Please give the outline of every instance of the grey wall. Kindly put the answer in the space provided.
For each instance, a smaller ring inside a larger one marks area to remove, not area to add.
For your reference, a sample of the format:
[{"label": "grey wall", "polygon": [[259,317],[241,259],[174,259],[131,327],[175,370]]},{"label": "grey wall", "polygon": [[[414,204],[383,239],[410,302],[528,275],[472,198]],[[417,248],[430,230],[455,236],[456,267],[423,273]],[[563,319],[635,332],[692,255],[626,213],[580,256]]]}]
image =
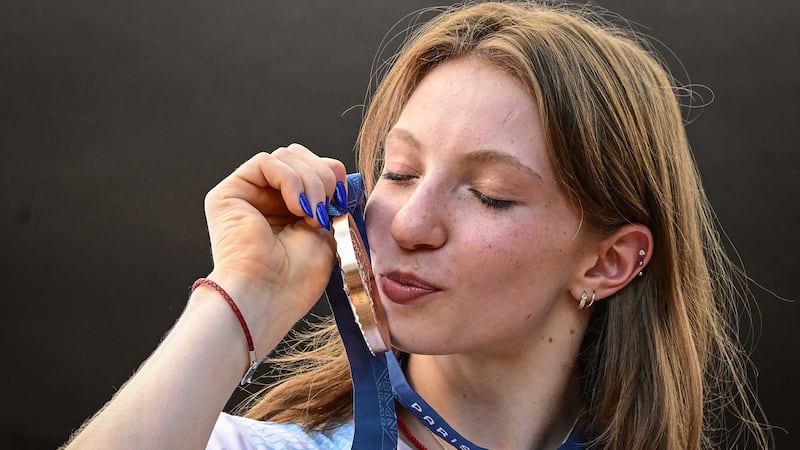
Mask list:
[{"label": "grey wall", "polygon": [[[192,280],[211,269],[202,205],[205,192],[252,153],[299,141],[323,154],[339,156],[352,166],[352,149],[362,110],[350,108],[363,102],[373,56],[384,33],[402,15],[431,2],[385,2],[365,0],[347,2],[183,1],[145,2],[111,1],[99,2],[0,2],[0,234],[2,241],[0,314],[5,386],[0,414],[0,447],[53,448],[109,398],[156,345],[182,309]],[[793,408],[798,401],[798,305],[778,300],[769,290],[798,300],[798,291],[798,143],[800,139],[800,83],[798,79],[799,10],[797,2],[608,0],[600,3],[637,23],[677,54],[693,82],[711,87],[715,97],[688,129],[709,196],[752,278],[759,307],[760,340],[753,357],[760,369],[759,393],[773,423],[792,433],[776,432],[780,448],[798,447],[798,423]],[[668,58],[679,79],[688,81],[676,58]]]}]

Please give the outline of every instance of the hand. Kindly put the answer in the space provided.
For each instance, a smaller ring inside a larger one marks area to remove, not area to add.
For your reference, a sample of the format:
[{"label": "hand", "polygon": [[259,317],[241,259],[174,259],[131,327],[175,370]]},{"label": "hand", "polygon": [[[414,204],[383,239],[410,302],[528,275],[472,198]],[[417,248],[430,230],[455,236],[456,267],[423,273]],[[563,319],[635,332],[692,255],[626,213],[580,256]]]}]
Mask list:
[{"label": "hand", "polygon": [[[268,154],[263,152],[249,160],[207,194],[205,204],[215,268],[209,277],[220,284],[233,297],[248,323],[260,359],[269,353],[295,322],[305,315],[322,292],[330,275],[334,259],[333,235],[321,226],[316,213],[316,205],[333,195],[337,181],[345,181],[345,168],[341,162],[318,157],[302,146],[294,144]],[[154,353],[106,406],[85,427],[69,448],[106,448],[113,442],[117,448],[198,448],[206,445],[215,421],[249,362],[240,324],[217,292],[204,287],[195,291],[181,317]],[[313,218],[307,216],[298,199],[303,192],[312,206]]]},{"label": "hand", "polygon": [[[337,182],[346,180],[346,169],[340,161],[319,157],[301,145],[293,144],[270,153],[260,153],[246,162],[209,192],[204,200],[215,269],[209,277],[223,285],[238,302],[281,302],[280,314],[291,314],[287,319],[294,323],[309,311],[326,286],[334,263],[335,244],[332,235],[322,224],[328,224],[326,198],[333,199]],[[308,199],[306,211],[301,204],[301,193]],[[257,296],[261,298],[241,298]]]}]

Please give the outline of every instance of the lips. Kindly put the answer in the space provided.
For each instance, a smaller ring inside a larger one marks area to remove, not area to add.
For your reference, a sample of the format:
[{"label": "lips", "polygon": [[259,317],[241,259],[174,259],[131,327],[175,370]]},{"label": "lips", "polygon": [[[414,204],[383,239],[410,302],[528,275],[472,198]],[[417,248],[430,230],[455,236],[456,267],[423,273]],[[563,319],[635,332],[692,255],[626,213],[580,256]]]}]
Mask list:
[{"label": "lips", "polygon": [[381,291],[390,301],[400,304],[407,304],[421,300],[424,297],[441,291],[442,289],[412,274],[403,272],[390,272],[382,274],[380,278]]}]

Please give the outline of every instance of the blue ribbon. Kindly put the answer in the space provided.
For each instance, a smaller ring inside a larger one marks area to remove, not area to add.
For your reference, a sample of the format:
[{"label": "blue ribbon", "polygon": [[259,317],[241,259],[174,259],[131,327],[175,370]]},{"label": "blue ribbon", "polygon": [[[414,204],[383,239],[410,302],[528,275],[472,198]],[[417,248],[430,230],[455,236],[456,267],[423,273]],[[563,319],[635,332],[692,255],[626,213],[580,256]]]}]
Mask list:
[{"label": "blue ribbon", "polygon": [[[344,291],[340,269],[337,263],[326,289],[326,294],[348,357],[353,385],[353,397],[355,432],[352,446],[352,450],[397,450],[397,420],[393,393],[389,377],[386,354],[372,355],[355,320],[354,314]],[[360,174],[350,174],[347,179],[348,183],[348,209],[358,227],[366,248],[368,249],[363,215],[364,187]],[[331,207],[328,212],[333,217],[344,214]]]}]

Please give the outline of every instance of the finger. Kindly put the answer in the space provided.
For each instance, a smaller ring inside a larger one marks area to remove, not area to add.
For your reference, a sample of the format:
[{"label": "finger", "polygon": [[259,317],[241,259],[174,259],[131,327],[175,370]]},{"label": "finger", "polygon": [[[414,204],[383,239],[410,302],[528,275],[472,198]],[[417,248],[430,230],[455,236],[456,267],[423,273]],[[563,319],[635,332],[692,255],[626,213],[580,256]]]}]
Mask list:
[{"label": "finger", "polygon": [[[338,207],[337,200],[346,206],[346,190],[342,182],[337,182],[337,171],[343,180],[346,178],[344,164],[329,164],[326,158],[321,158],[308,149],[298,144],[293,144],[285,148],[279,149],[273,152],[273,156],[282,160],[297,170],[302,176],[307,197],[315,211],[315,216],[318,222],[322,223],[325,228],[329,228],[329,219],[327,215],[328,204],[332,202]],[[332,170],[332,165],[337,168]]]},{"label": "finger", "polygon": [[[291,154],[301,158],[313,166],[317,170],[327,187],[329,182],[332,183],[337,180],[342,181],[346,181],[346,177],[347,173],[345,165],[340,161],[336,159],[319,156],[309,149],[297,143],[294,143],[284,148],[276,150],[273,155],[277,153],[282,154]],[[331,171],[333,178],[329,178],[328,171]]]},{"label": "finger", "polygon": [[304,146],[295,143],[288,146],[288,147],[276,150],[273,155],[287,162],[292,161],[300,161],[306,164],[315,170],[324,187],[325,196],[332,197],[334,193],[337,180],[346,180],[346,171],[342,163],[333,159],[320,157]]},{"label": "finger", "polygon": [[[306,209],[306,220],[310,225],[317,221],[316,225],[329,229],[329,219],[327,216],[327,202],[326,189],[323,181],[315,169],[308,161],[298,158],[294,155],[281,155],[277,157],[284,157],[286,162],[300,177],[304,187],[300,200],[301,204],[305,203],[304,209]],[[310,207],[312,214],[308,214],[307,207]]]},{"label": "finger", "polygon": [[335,205],[341,210],[346,210],[348,206],[348,185],[345,165],[341,161],[330,158],[321,158],[322,162],[333,172],[336,179],[336,187],[332,198],[335,200]]},{"label": "finger", "polygon": [[[322,163],[321,158],[306,148],[298,144],[291,144],[290,146],[278,149],[271,154],[277,158],[294,167],[296,166],[298,170],[302,169],[303,181],[313,181],[306,177],[317,178],[313,182],[316,186],[305,186],[309,191],[317,187],[315,183],[319,182],[319,186],[323,186],[321,191],[309,192],[309,195],[315,195],[314,200],[324,201],[324,196],[332,192],[333,186],[335,182],[335,175],[326,165]],[[316,196],[321,193],[322,197]]]},{"label": "finger", "polygon": [[299,197],[305,190],[303,180],[294,168],[270,154],[262,152],[256,155],[239,167],[223,184],[224,196],[241,198],[251,203],[265,215],[276,214],[283,210],[302,218],[305,214],[299,202]]},{"label": "finger", "polygon": [[347,171],[344,163],[336,159],[324,157],[321,157],[320,160],[325,163],[328,167],[333,173],[336,180],[345,182],[346,180]]},{"label": "finger", "polygon": [[[298,144],[293,144],[287,147],[278,149],[271,153],[259,153],[243,164],[229,177],[212,191],[220,199],[227,197],[241,198],[250,203],[267,216],[284,215],[288,212],[297,217],[304,217],[309,225],[329,228],[329,220],[326,207],[327,199],[334,195],[337,179],[346,180],[346,170],[341,162],[332,159],[319,157],[306,148]],[[272,217],[271,222],[277,217]]]}]

